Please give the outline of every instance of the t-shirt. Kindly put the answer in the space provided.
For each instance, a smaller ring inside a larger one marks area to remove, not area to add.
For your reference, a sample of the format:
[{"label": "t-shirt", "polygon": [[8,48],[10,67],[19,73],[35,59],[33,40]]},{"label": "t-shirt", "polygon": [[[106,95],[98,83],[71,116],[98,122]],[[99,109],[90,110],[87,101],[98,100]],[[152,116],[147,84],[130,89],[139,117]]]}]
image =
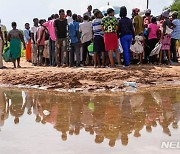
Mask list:
[{"label": "t-shirt", "polygon": [[90,41],[92,38],[92,22],[86,21],[82,22],[84,23],[80,23],[80,26],[79,31],[82,32],[81,37],[81,42],[84,43]]},{"label": "t-shirt", "polygon": [[34,35],[34,39],[36,42],[36,35],[39,27],[33,26],[31,29],[31,33],[35,34]]},{"label": "t-shirt", "polygon": [[148,38],[149,40],[152,39],[157,38],[157,32],[159,29],[160,27],[156,24],[152,23],[148,25],[149,30],[150,30]]},{"label": "t-shirt", "polygon": [[94,35],[95,36],[102,36],[103,37],[104,36],[104,32],[102,31],[102,27],[101,23],[102,19],[94,19],[92,22],[92,27]]},{"label": "t-shirt", "polygon": [[138,15],[134,17],[133,23],[136,24],[137,24],[137,28],[135,28],[135,35],[139,35],[143,33],[143,28],[144,30],[143,25],[143,18],[139,15]]},{"label": "t-shirt", "polygon": [[78,41],[79,41],[77,36],[77,32],[79,32],[79,23],[75,21],[71,22],[68,26],[70,39],[71,43],[78,43]]},{"label": "t-shirt", "polygon": [[54,22],[56,20],[51,20],[46,22],[42,25],[46,27],[47,27],[51,40],[55,41],[56,39],[55,33]]},{"label": "t-shirt", "polygon": [[102,20],[102,23],[101,23],[104,29],[104,32],[107,33],[113,33],[117,31],[116,29],[118,25],[118,21],[115,17],[111,16],[106,16],[108,17],[104,17]]},{"label": "t-shirt", "polygon": [[[41,25],[38,29],[37,34],[37,41],[38,45],[45,45],[45,28],[42,26]],[[42,38],[41,39],[41,37],[42,37]]]},{"label": "t-shirt", "polygon": [[118,32],[120,36],[121,37],[125,35],[132,35],[133,33],[133,26],[132,22],[129,18],[125,17],[119,20],[118,28]]},{"label": "t-shirt", "polygon": [[67,15],[67,19],[66,17],[68,24],[68,25],[73,21],[72,17],[68,16]]},{"label": "t-shirt", "polygon": [[171,22],[176,26],[173,30],[173,32],[171,37],[175,39],[176,39],[180,40],[180,20],[179,19],[175,19]]},{"label": "t-shirt", "polygon": [[61,19],[56,19],[54,22],[54,26],[57,30],[57,33],[56,31],[57,34],[56,33],[57,38],[57,39],[66,38],[67,36],[67,25],[68,27],[67,19],[59,20]]}]

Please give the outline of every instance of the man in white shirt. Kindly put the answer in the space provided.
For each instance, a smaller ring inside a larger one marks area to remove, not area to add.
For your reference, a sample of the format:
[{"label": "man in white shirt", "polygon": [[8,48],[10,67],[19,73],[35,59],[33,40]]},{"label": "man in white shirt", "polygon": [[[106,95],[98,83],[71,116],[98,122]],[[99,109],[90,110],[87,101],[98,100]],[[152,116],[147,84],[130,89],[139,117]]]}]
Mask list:
[{"label": "man in white shirt", "polygon": [[36,18],[33,19],[34,25],[31,29],[31,33],[32,45],[32,63],[35,67],[37,64],[37,50],[38,52],[37,47],[37,43],[36,45],[37,41],[36,43],[37,39],[36,37],[38,29],[39,28],[38,25],[39,20]]},{"label": "man in white shirt", "polygon": [[92,6],[90,4],[87,9],[87,12],[82,15],[84,16],[86,15],[90,18],[92,15]]},{"label": "man in white shirt", "polygon": [[66,11],[67,15],[66,20],[67,18],[68,25],[73,21],[72,16],[72,11],[70,10],[68,10]]},{"label": "man in white shirt", "polygon": [[88,54],[89,59],[90,61],[90,58],[88,50],[88,46],[91,44],[92,40],[92,22],[89,21],[89,18],[86,14],[83,18],[84,22],[83,20],[83,23],[80,24],[80,32],[82,33],[81,37],[81,41],[83,49],[83,65],[85,65],[86,59]]}]

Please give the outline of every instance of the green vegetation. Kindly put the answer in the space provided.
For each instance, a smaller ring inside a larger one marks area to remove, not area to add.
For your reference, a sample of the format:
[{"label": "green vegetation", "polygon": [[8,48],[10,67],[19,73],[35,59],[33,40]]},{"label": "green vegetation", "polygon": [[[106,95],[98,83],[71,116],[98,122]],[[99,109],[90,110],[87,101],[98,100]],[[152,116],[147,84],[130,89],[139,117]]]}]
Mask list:
[{"label": "green vegetation", "polygon": [[174,11],[178,11],[179,15],[178,17],[180,18],[180,0],[174,0],[173,5],[172,3],[171,10]]}]

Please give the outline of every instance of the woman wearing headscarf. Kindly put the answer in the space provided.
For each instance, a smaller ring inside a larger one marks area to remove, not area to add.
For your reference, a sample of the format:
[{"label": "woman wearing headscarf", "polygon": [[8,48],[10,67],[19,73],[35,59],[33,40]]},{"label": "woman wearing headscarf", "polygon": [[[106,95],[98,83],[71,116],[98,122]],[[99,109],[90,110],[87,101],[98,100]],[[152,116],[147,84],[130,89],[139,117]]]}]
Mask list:
[{"label": "woman wearing headscarf", "polygon": [[8,36],[8,40],[10,43],[10,52],[13,64],[14,64],[14,68],[16,68],[16,59],[17,61],[17,66],[18,68],[22,67],[20,65],[21,49],[21,41],[23,44],[25,49],[26,49],[25,40],[24,42],[23,34],[16,28],[17,26],[16,22],[12,22],[12,27],[13,29],[9,32]]}]

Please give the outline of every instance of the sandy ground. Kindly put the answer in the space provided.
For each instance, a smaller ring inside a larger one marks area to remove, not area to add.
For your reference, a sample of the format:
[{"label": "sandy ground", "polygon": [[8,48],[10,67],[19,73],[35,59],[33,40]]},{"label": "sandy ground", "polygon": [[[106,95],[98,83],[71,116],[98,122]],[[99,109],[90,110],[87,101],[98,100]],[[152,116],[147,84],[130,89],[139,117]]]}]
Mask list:
[{"label": "sandy ground", "polygon": [[41,87],[45,87],[48,89],[74,89],[78,91],[89,90],[87,91],[102,90],[112,90],[116,91],[121,90],[125,87],[124,82],[128,81],[129,82],[136,82],[138,88],[144,88],[149,89],[147,88],[168,87],[178,87],[180,84],[180,65],[176,66],[169,66],[161,65],[163,66],[145,65],[133,65],[126,69],[122,68],[124,67],[114,69],[110,68],[98,68],[96,69],[92,67],[76,68],[68,68],[46,67],[35,67],[21,58],[21,64],[22,68],[12,69],[12,63],[4,63],[4,65],[9,68],[7,69],[0,70],[0,84],[2,85],[4,84],[14,86],[21,85],[28,86]]}]

